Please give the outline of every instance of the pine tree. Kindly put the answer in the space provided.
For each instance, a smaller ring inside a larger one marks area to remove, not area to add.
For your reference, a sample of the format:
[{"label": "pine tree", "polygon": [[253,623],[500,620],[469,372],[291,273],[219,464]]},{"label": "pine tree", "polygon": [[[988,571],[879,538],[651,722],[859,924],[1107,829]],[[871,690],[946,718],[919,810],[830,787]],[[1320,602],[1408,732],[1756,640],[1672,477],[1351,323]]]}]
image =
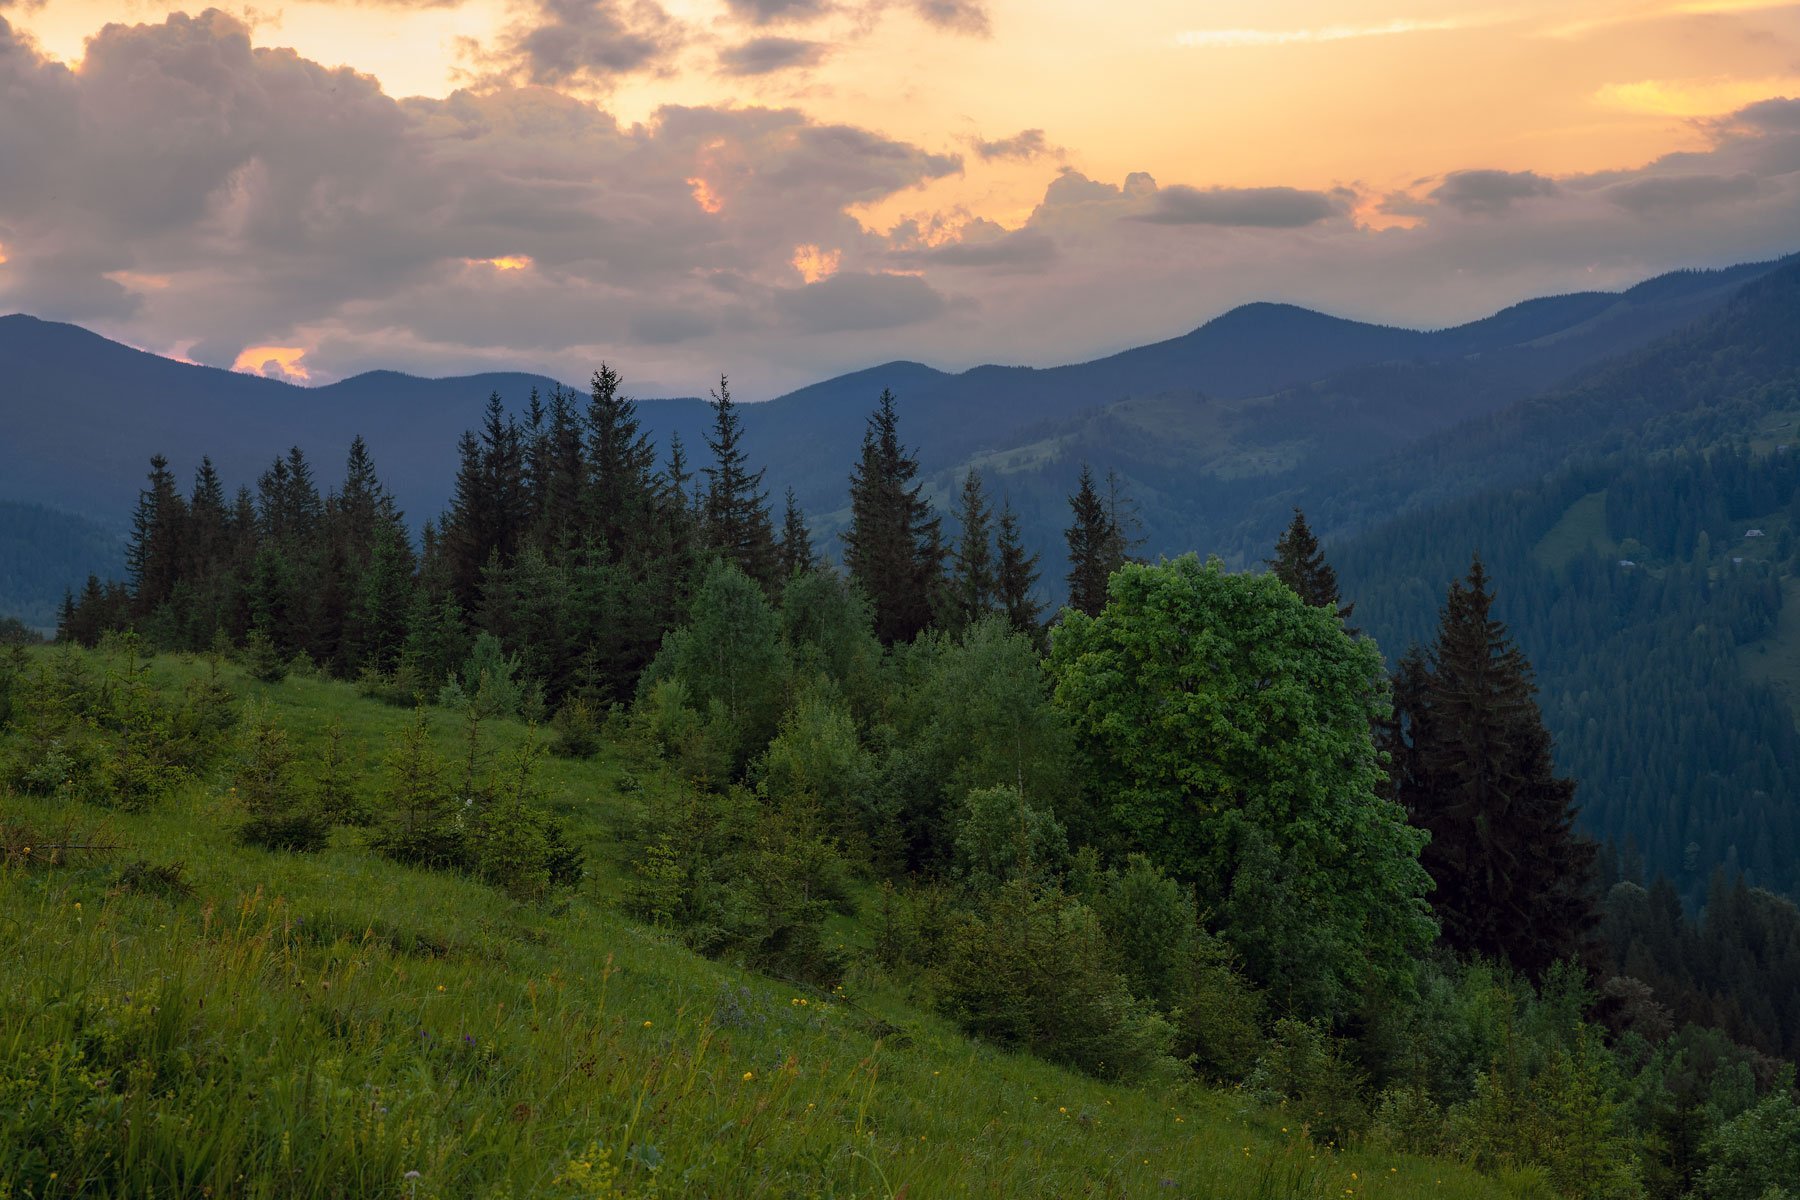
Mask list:
[{"label": "pine tree", "polygon": [[159,454],[152,457],[147,487],[141,491],[127,548],[126,558],[135,615],[147,616],[169,600],[182,573],[187,511],[165,457]]},{"label": "pine tree", "polygon": [[1405,708],[1396,718],[1403,730],[1390,749],[1401,772],[1395,779],[1414,823],[1433,834],[1420,859],[1438,886],[1431,896],[1446,942],[1458,949],[1501,959],[1537,978],[1558,960],[1583,955],[1596,920],[1591,893],[1595,846],[1573,831],[1575,782],[1555,775],[1551,741],[1537,706],[1531,668],[1491,609],[1493,600],[1481,561],[1476,557],[1466,580],[1450,587],[1427,677],[1421,678],[1418,664],[1405,665],[1399,689]]},{"label": "pine tree", "polygon": [[586,415],[587,439],[586,523],[591,537],[598,542],[606,562],[630,561],[637,557],[637,544],[656,508],[655,450],[648,436],[641,432],[635,401],[621,393],[621,377],[604,363],[592,377],[590,401]]},{"label": "pine tree", "polygon": [[874,606],[876,633],[885,644],[910,640],[931,623],[933,597],[940,587],[943,554],[938,520],[922,495],[922,484],[914,482],[919,465],[899,441],[894,396],[885,388],[865,431],[860,457],[851,477],[851,524],[844,536],[846,567]]},{"label": "pine tree", "polygon": [[998,558],[997,583],[998,600],[1014,629],[1035,639],[1041,634],[1043,605],[1034,596],[1039,576],[1039,554],[1026,552],[1022,543],[1016,514],[1009,503],[1004,503],[1000,514],[997,541]]},{"label": "pine tree", "polygon": [[558,386],[551,391],[547,425],[542,445],[534,455],[533,477],[539,512],[535,536],[539,545],[558,562],[585,539],[584,507],[587,477],[581,419],[575,407],[574,396]]},{"label": "pine tree", "polygon": [[1265,561],[1271,570],[1310,606],[1331,606],[1341,619],[1348,619],[1354,604],[1341,604],[1335,571],[1328,563],[1300,508],[1295,507],[1293,521],[1275,544],[1275,557]]},{"label": "pine tree", "polygon": [[1069,500],[1073,519],[1065,534],[1069,552],[1070,569],[1067,577],[1070,607],[1095,617],[1105,608],[1109,576],[1124,562],[1121,539],[1096,488],[1090,468],[1084,463],[1080,472],[1077,491]]},{"label": "pine tree", "polygon": [[960,534],[952,559],[951,597],[954,622],[958,628],[966,627],[995,610],[998,599],[991,531],[992,516],[978,472],[972,468],[966,474],[962,486],[958,511]]},{"label": "pine tree", "polygon": [[777,570],[776,550],[766,495],[761,489],[765,470],[749,471],[742,445],[742,422],[731,401],[727,378],[721,374],[719,388],[713,391],[714,426],[706,444],[714,456],[714,465],[702,469],[708,480],[704,517],[707,545],[767,589],[775,585]]},{"label": "pine tree", "polygon": [[786,491],[783,525],[777,550],[781,578],[784,583],[798,573],[809,569],[815,565],[817,558],[813,551],[811,535],[793,489],[789,487]]}]

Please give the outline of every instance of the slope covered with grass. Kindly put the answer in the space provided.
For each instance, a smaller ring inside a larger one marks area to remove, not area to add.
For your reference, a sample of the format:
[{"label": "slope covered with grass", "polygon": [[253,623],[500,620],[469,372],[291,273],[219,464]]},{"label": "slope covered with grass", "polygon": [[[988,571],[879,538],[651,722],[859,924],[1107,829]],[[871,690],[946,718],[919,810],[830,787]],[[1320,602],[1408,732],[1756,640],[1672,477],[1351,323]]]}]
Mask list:
[{"label": "slope covered with grass", "polygon": [[[1499,1183],[1447,1162],[1314,1146],[1297,1117],[1196,1085],[1116,1086],[973,1042],[901,1000],[902,988],[869,969],[853,969],[842,991],[816,992],[708,961],[614,909],[627,880],[618,838],[635,805],[665,786],[655,769],[612,742],[593,761],[546,761],[540,790],[587,854],[588,880],[565,904],[525,906],[470,878],[401,866],[371,854],[362,831],[340,827],[318,855],[275,854],[241,846],[230,755],[139,814],[101,809],[76,796],[0,798],[0,1196],[1051,1196],[1478,1197],[1550,1194],[1525,1177]],[[223,680],[240,704],[266,704],[307,764],[323,757],[328,727],[341,721],[358,785],[371,798],[381,756],[411,716],[314,678],[262,685],[227,667]],[[163,657],[151,665],[154,686],[167,691],[208,673],[203,663]],[[447,759],[467,751],[454,716],[432,712],[431,731]],[[527,735],[518,723],[489,723],[485,753],[502,755]],[[853,954],[866,933],[854,917],[838,930]]]}]

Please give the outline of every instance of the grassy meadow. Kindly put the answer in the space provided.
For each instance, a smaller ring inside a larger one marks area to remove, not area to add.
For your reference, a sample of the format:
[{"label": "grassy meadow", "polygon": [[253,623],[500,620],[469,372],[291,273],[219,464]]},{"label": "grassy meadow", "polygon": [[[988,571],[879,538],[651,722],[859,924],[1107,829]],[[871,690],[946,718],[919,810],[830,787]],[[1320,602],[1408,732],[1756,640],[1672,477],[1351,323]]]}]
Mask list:
[{"label": "grassy meadow", "polygon": [[[592,761],[544,760],[541,791],[587,854],[588,878],[576,896],[548,906],[523,905],[472,879],[397,865],[371,853],[362,830],[338,827],[320,854],[279,854],[240,846],[231,754],[142,813],[109,812],[82,799],[0,796],[0,1197],[340,1197],[681,1196],[736,1197],[1053,1197],[1461,1198],[1551,1196],[1535,1175],[1492,1180],[1456,1163],[1312,1144],[1298,1118],[1191,1082],[1121,1087],[974,1042],[906,1000],[907,984],[866,965],[868,930],[854,918],[837,929],[857,962],[842,989],[821,993],[694,955],[673,935],[628,920],[616,908],[629,876],[619,840],[636,804],[671,784],[639,751],[612,739]],[[384,750],[412,715],[317,678],[260,684],[227,664],[223,679],[241,705],[267,704],[297,746],[302,777],[340,720],[361,787],[372,804]],[[212,669],[201,660],[160,657],[150,667],[158,687],[173,688]],[[467,753],[459,717],[433,709],[432,732],[447,759]],[[524,725],[496,721],[483,729],[489,753],[502,754],[528,736]]]}]

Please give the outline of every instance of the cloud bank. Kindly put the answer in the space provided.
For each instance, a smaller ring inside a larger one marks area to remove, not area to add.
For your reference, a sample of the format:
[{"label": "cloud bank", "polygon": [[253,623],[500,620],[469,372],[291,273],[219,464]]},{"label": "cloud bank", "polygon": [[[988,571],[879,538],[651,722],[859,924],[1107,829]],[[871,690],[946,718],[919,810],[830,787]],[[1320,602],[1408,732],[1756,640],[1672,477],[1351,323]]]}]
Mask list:
[{"label": "cloud bank", "polygon": [[[377,365],[440,375],[502,364],[579,378],[604,356],[650,389],[692,393],[723,368],[754,398],[852,367],[905,356],[953,366],[985,361],[1057,362],[1170,335],[1248,299],[1279,299],[1423,326],[1473,316],[1535,293],[1623,285],[1672,266],[1713,265],[1800,249],[1800,100],[1771,98],[1693,125],[1706,147],[1620,170],[1568,176],[1474,164],[1391,192],[1360,185],[1223,187],[1134,173],[1117,182],[1085,176],[1038,126],[953,148],[920,145],[784,107],[666,105],[630,125],[564,85],[599,95],[618,73],[653,73],[697,35],[650,0],[535,0],[531,19],[494,47],[496,76],[447,98],[395,100],[371,77],[256,44],[245,24],[218,11],[102,30],[77,70],[48,60],[0,19],[0,308],[79,322],[154,351],[326,380]],[[754,78],[807,66],[829,46],[765,26],[798,25],[822,11],[804,0],[743,0],[732,5],[739,39],[700,43],[725,74]],[[928,187],[978,167],[1041,178],[1042,201],[1006,223],[927,205]],[[919,7],[920,16],[979,35],[985,10],[959,2]],[[871,228],[852,214],[920,196],[917,216]]]}]

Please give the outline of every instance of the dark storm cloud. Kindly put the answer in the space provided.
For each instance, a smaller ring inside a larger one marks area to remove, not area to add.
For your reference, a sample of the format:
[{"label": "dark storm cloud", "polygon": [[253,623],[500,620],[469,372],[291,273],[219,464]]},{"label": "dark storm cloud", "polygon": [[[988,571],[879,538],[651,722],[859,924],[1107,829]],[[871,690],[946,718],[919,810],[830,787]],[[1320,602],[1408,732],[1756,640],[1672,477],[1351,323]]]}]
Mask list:
[{"label": "dark storm cloud", "polygon": [[756,76],[789,69],[814,66],[823,61],[829,50],[828,44],[809,40],[771,36],[755,38],[748,42],[722,50],[719,55],[720,68],[724,74],[736,76]]},{"label": "dark storm cloud", "polygon": [[1493,216],[1507,212],[1515,202],[1557,195],[1558,188],[1553,180],[1530,171],[1513,172],[1489,169],[1456,171],[1445,176],[1440,184],[1427,195],[1430,200],[1467,216]]},{"label": "dark storm cloud", "polygon": [[1195,189],[1180,184],[1159,189],[1149,210],[1136,218],[1146,222],[1170,225],[1208,225],[1274,228],[1298,228],[1329,219],[1342,213],[1346,209],[1345,198],[1327,193],[1280,187]]}]

